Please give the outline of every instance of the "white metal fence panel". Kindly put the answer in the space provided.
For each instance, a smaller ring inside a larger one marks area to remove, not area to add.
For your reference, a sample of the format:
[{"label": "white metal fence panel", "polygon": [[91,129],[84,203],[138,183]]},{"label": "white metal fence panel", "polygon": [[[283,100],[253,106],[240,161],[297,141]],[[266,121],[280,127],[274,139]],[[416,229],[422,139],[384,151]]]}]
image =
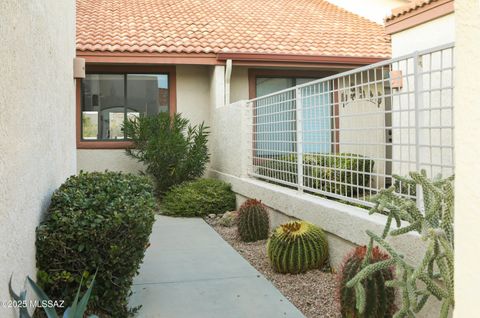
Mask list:
[{"label": "white metal fence panel", "polygon": [[[430,177],[441,175],[445,177],[454,173],[453,134],[454,45],[440,47],[364,67],[249,100],[251,145],[249,174],[254,177],[300,190],[370,206],[369,197],[395,183],[393,175],[406,176],[409,172],[425,169]],[[407,196],[415,197],[416,191],[401,183],[396,185],[398,191]]]}]

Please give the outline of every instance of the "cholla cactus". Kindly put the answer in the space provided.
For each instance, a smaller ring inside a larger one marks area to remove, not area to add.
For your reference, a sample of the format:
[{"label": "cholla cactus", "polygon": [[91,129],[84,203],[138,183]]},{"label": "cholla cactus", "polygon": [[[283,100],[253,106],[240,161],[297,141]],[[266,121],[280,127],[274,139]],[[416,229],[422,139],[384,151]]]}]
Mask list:
[{"label": "cholla cactus", "polygon": [[[338,276],[339,278],[338,295],[342,317],[353,318],[386,318],[391,317],[395,311],[395,289],[391,287],[386,287],[385,282],[393,279],[394,276],[393,269],[388,267],[373,273],[369,279],[364,280],[363,284],[366,296],[366,305],[363,313],[359,313],[356,307],[356,294],[354,288],[347,288],[346,284],[362,269],[362,265],[366,262],[367,246],[359,246],[354,249],[345,259]],[[367,260],[371,264],[386,260],[390,258],[387,254],[383,253],[377,246],[371,252],[371,259]]]},{"label": "cholla cactus", "polygon": [[[388,218],[383,234],[379,236],[369,231],[366,232],[371,238],[367,254],[371,252],[374,241],[390,254],[391,258],[377,263],[365,264],[362,270],[352,279],[347,283],[347,287],[354,288],[356,295],[356,306],[360,312],[364,312],[366,305],[366,297],[363,282],[376,272],[393,265],[396,269],[396,278],[387,282],[386,286],[399,288],[402,292],[402,306],[393,318],[408,317],[414,317],[423,307],[431,295],[442,301],[442,305],[440,317],[446,318],[454,305],[454,236],[453,229],[454,195],[453,176],[446,179],[429,180],[426,176],[425,170],[420,173],[412,172],[410,176],[414,182],[422,188],[424,203],[424,213],[418,209],[415,202],[396,193],[394,187],[380,191],[372,200],[376,205],[369,213],[388,211]],[[423,259],[417,267],[413,266],[406,261],[403,256],[394,250],[386,241],[387,236],[398,236],[415,230],[428,242],[426,251]],[[391,230],[392,220],[396,221],[397,228]],[[408,221],[409,225],[402,227],[401,220]],[[424,283],[421,290],[418,285],[419,280]]]}]

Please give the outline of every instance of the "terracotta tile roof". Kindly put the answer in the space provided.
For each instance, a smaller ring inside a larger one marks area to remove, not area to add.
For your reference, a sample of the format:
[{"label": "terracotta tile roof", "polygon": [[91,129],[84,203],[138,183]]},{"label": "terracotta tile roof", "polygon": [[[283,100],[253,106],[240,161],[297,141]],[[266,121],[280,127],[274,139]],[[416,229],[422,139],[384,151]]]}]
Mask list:
[{"label": "terracotta tile roof", "polygon": [[83,0],[77,0],[77,50],[82,51],[171,53],[251,53],[368,57],[386,58],[390,56],[390,40],[382,26],[338,7],[324,0]]},{"label": "terracotta tile roof", "polygon": [[386,18],[386,21],[388,21],[405,14],[418,9],[419,8],[423,7],[430,4],[431,3],[439,1],[437,0],[412,0],[409,4],[402,6],[399,7],[392,10],[392,14]]}]

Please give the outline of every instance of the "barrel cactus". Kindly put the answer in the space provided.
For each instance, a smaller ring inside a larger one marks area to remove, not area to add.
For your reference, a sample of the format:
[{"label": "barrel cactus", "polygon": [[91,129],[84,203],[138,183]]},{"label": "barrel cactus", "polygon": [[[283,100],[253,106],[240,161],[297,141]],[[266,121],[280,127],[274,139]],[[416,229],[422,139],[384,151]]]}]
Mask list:
[{"label": "barrel cactus", "polygon": [[328,245],[326,236],[322,229],[308,222],[302,221],[294,221],[278,226],[268,241],[267,246],[267,252],[272,266],[274,270],[280,273],[290,273],[294,274],[306,272],[311,269],[320,269],[328,257]]},{"label": "barrel cactus", "polygon": [[238,215],[238,230],[241,240],[247,242],[252,242],[260,240],[267,239],[269,232],[269,218],[268,213],[265,206],[258,200],[254,199],[249,199],[240,207]]},{"label": "barrel cactus", "polygon": [[[367,246],[362,246],[354,249],[354,251],[347,256],[339,273],[339,291],[338,291],[342,317],[355,318],[379,318],[392,317],[395,310],[395,293],[394,288],[385,286],[385,282],[393,279],[393,269],[388,267],[376,272],[368,279],[363,282],[366,298],[365,308],[362,314],[357,309],[355,289],[346,287],[346,284],[362,269],[362,265],[365,261],[365,256],[367,253]],[[371,252],[371,260],[367,263],[372,264],[389,259],[388,255],[380,251],[379,247],[374,247]]]}]

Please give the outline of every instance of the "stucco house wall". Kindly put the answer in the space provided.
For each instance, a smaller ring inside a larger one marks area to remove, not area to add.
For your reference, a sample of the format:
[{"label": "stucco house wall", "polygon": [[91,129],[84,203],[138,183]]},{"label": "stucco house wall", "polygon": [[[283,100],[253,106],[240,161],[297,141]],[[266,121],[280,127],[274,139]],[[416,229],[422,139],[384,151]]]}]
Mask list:
[{"label": "stucco house wall", "polygon": [[392,57],[395,57],[411,53],[417,50],[424,50],[426,49],[455,41],[455,17],[454,12],[445,16],[426,22],[414,27],[395,33],[391,35],[392,51]]},{"label": "stucco house wall", "polygon": [[249,100],[249,92],[248,71],[248,67],[238,66],[232,66],[231,83],[231,89],[230,102],[233,103],[243,100]]},{"label": "stucco house wall", "polygon": [[[26,275],[36,277],[35,256],[35,229],[48,205],[51,194],[65,179],[76,172],[75,131],[75,103],[73,71],[73,59],[75,55],[75,0],[58,1],[52,0],[39,1],[17,0],[5,0],[0,2],[0,62],[0,213],[1,223],[0,238],[2,249],[0,256],[0,300],[10,300],[7,285],[11,274],[14,274],[13,284],[16,291],[22,289]],[[13,309],[0,306],[0,318],[16,317]]]}]

